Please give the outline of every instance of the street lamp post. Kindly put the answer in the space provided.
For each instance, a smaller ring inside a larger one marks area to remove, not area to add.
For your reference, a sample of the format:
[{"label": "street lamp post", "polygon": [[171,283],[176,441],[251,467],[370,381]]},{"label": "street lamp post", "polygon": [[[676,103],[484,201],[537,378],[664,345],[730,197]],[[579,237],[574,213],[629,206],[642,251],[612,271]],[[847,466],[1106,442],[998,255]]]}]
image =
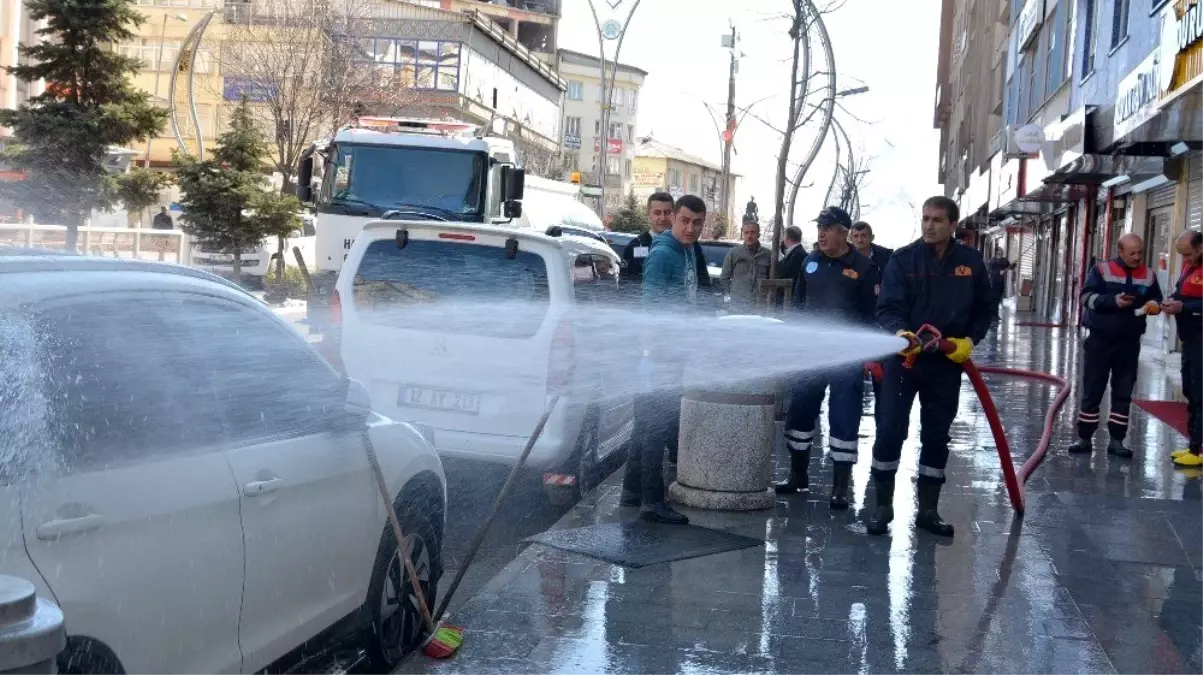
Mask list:
[{"label": "street lamp post", "polygon": [[[601,23],[593,0],[589,0],[590,9],[598,32],[602,98],[600,102],[600,138],[598,144],[599,158],[597,172],[600,192],[599,203],[600,215],[604,221],[606,206],[606,174],[609,151],[609,113],[612,107],[613,93],[617,76],[620,52],[627,28],[641,0],[634,0],[626,19],[621,22],[611,19]],[[605,44],[607,40],[616,40],[613,75],[607,88]],[[607,0],[607,4],[616,10],[623,0]]]},{"label": "street lamp post", "polygon": [[[188,18],[181,14],[172,14],[164,13],[163,18],[157,52],[155,70],[155,76],[153,96],[156,102],[160,91],[160,80],[163,51],[164,51],[166,28],[168,20],[171,19],[182,22],[186,22]],[[144,162],[144,168],[150,168],[151,157],[150,157],[153,140],[153,133],[147,138],[146,154]]]},{"label": "street lamp post", "polygon": [[[790,186],[790,193],[786,215],[787,224],[792,226],[797,196],[802,181],[818,153],[819,148],[823,143],[827,133],[833,122],[833,116],[827,114],[829,110],[834,110],[835,100],[836,99],[868,92],[868,87],[861,87],[837,91],[830,100],[824,100],[815,105],[816,111],[822,111],[825,115],[825,122],[820,136],[816,137],[811,150],[806,159],[799,167]],[[845,141],[851,154],[851,144],[845,133]]]}]

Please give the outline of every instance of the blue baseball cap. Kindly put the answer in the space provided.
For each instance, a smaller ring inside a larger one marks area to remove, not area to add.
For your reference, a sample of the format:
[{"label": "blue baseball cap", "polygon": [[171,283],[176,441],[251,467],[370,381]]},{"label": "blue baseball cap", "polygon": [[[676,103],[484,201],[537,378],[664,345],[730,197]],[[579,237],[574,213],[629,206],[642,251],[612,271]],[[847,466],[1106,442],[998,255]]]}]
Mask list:
[{"label": "blue baseball cap", "polygon": [[845,229],[850,230],[852,226],[852,220],[849,214],[844,210],[837,206],[828,206],[821,211],[819,215],[815,220],[819,227],[841,227]]}]

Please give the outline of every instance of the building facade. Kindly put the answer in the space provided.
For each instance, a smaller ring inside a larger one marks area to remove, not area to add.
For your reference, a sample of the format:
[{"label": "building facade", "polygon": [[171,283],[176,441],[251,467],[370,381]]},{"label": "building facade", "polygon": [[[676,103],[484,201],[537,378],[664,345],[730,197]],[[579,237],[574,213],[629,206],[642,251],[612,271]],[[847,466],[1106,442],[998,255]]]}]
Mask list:
[{"label": "building facade", "polygon": [[[942,20],[935,125],[941,132],[939,175],[947,194],[960,201],[963,236],[989,252],[1000,246],[1019,267],[1008,288],[1020,307],[1053,324],[1078,325],[1081,316],[1080,287],[1090,264],[1114,256],[1116,240],[1129,231],[1146,240],[1146,262],[1154,269],[1163,288],[1173,285],[1181,263],[1171,248],[1178,233],[1203,225],[1203,0],[945,0]],[[1179,349],[1173,321],[1154,316],[1145,339],[1149,354],[1166,355]]]},{"label": "building facade", "polygon": [[[654,192],[665,191],[677,198],[685,194],[693,194],[702,198],[707,204],[707,237],[713,236],[716,217],[720,214],[724,190],[733,195],[737,174],[731,174],[728,184],[724,185],[722,167],[678,148],[649,137],[639,139],[635,152],[633,193],[643,201]],[[726,218],[728,224],[724,237],[737,236],[737,221],[734,214],[735,204],[732,198]]]},{"label": "building facade", "polygon": [[431,4],[445,10],[457,12],[478,11],[498,25],[524,47],[551,66],[556,66],[558,39],[558,26],[561,15],[561,0],[426,0],[425,4]]},{"label": "building facade", "polygon": [[[603,216],[618,211],[633,185],[636,129],[640,90],[648,73],[632,65],[607,63],[607,87],[613,75],[612,102],[608,116],[608,129],[602,130],[602,103],[603,99],[600,59],[594,56],[561,49],[558,54],[558,69],[567,86],[563,107],[563,167],[566,172],[580,172],[582,184],[600,188],[599,165],[605,168],[606,203]],[[603,213],[602,205],[594,204],[599,213]]]}]

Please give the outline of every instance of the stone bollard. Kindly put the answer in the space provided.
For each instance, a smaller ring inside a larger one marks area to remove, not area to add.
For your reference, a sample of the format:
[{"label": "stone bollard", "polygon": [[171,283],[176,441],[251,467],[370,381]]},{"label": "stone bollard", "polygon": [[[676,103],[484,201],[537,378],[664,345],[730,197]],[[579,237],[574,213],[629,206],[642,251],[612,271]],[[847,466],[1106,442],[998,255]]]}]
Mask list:
[{"label": "stone bollard", "polygon": [[0,575],[0,675],[12,673],[57,673],[56,657],[66,644],[66,636],[63,615],[60,609],[51,602],[37,597],[35,587],[29,581],[16,577]]},{"label": "stone bollard", "polygon": [[[685,506],[702,509],[744,511],[770,508],[775,500],[772,484],[776,402],[779,384],[774,377],[732,382],[714,382],[712,375],[708,377],[706,363],[686,369],[680,419],[680,430],[676,481],[668,488],[671,500]],[[731,316],[723,320],[780,322],[773,319]]]}]

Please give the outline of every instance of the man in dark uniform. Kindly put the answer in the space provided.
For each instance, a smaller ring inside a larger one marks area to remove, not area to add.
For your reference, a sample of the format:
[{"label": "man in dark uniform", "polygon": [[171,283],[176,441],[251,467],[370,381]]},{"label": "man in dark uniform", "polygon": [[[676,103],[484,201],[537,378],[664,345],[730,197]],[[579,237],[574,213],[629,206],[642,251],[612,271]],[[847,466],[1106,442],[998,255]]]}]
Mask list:
[{"label": "man in dark uniform", "polygon": [[879,270],[883,271],[894,250],[874,244],[875,237],[871,225],[863,221],[858,221],[852,225],[851,232],[849,238],[850,242],[858,252],[870,258]]},{"label": "man in dark uniform", "polygon": [[1189,230],[1182,233],[1176,241],[1176,249],[1183,258],[1183,269],[1170,300],[1162,303],[1162,311],[1169,315],[1176,315],[1178,335],[1182,342],[1181,363],[1182,389],[1187,400],[1189,444],[1187,449],[1174,451],[1172,455],[1175,465],[1187,467],[1198,467],[1203,465],[1203,231]]},{"label": "man in dark uniform", "polygon": [[[920,452],[917,481],[918,496],[917,527],[942,536],[953,536],[953,526],[941,520],[937,508],[949,452],[949,430],[958,409],[962,364],[990,328],[993,309],[990,284],[981,253],[952,240],[959,213],[957,204],[944,196],[930,197],[922,206],[922,238],[895,251],[884,272],[876,314],[880,326],[909,340],[910,346],[900,354],[883,360],[883,376],[878,414],[879,429],[873,451],[872,473],[876,487],[876,510],[868,526],[869,534],[884,535],[893,519],[893,495],[902,446],[908,435],[911,409],[917,394],[920,401]],[[952,354],[921,353],[914,333],[928,323],[957,346]]]},{"label": "man in dark uniform", "polygon": [[1146,328],[1146,316],[1159,313],[1162,293],[1153,270],[1143,263],[1143,241],[1138,235],[1128,234],[1119,239],[1117,258],[1096,264],[1087,274],[1082,290],[1082,299],[1086,309],[1085,324],[1090,333],[1084,341],[1082,365],[1083,381],[1077,426],[1078,440],[1067,449],[1070,454],[1088,454],[1093,451],[1092,438],[1100,423],[1100,404],[1109,382],[1111,386],[1111,407],[1108,419],[1109,442],[1107,452],[1122,458],[1131,458],[1132,452],[1125,444],[1132,393],[1137,377],[1141,340]]},{"label": "man in dark uniform", "polygon": [[[858,435],[862,407],[863,365],[858,363],[807,375],[793,389],[785,425],[785,437],[790,456],[790,479],[776,486],[777,494],[794,494],[808,489],[808,467],[817,418],[826,392],[830,388],[829,413],[830,453],[834,469],[830,507],[840,511],[848,508],[848,490],[852,468],[857,461]],[[820,251],[807,256],[796,280],[793,297],[796,308],[807,318],[843,321],[848,323],[873,326],[880,272],[869,259],[852,249],[847,240],[851,219],[843,209],[832,206],[823,210],[817,219]]]}]

